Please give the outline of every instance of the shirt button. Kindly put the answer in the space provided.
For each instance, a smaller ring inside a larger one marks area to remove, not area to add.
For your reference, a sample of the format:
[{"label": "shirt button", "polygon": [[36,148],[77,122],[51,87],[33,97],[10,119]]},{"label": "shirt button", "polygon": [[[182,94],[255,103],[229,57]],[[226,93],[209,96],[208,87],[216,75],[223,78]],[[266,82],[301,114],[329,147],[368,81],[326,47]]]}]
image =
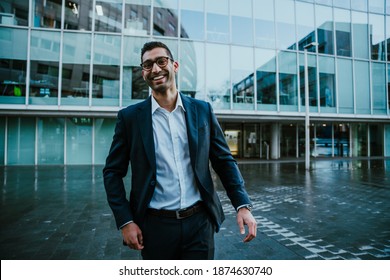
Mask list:
[{"label": "shirt button", "polygon": [[156,180],[155,182],[154,180],[150,182],[150,184],[153,188],[156,184]]}]

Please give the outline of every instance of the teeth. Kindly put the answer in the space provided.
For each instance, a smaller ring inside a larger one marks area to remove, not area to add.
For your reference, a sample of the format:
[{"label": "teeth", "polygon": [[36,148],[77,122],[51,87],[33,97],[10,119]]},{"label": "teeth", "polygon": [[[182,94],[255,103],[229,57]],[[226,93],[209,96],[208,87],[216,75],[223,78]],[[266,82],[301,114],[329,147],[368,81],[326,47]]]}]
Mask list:
[{"label": "teeth", "polygon": [[158,77],[154,77],[153,80],[158,80],[163,78],[165,76],[156,76]]}]

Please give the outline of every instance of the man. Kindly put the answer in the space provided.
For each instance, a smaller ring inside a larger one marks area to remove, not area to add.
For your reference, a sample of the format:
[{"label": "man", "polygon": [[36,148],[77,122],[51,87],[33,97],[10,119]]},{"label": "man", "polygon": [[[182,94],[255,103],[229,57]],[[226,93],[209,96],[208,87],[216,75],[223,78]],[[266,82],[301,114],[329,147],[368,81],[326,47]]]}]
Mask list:
[{"label": "man", "polygon": [[[184,96],[177,91],[175,77],[180,65],[174,59],[168,47],[160,42],[149,42],[144,45],[141,54],[142,76],[152,91],[152,95],[144,101],[120,110],[110,151],[103,171],[105,187],[109,204],[114,214],[117,226],[122,232],[124,244],[135,250],[141,250],[143,259],[214,259],[214,233],[219,231],[224,216],[221,204],[214,188],[209,168],[209,161],[220,178],[233,205],[237,210],[237,220],[241,234],[245,233],[244,225],[248,226],[248,232],[243,242],[248,242],[256,236],[256,222],[250,211],[251,202],[244,188],[244,183],[236,162],[230,152],[215,116],[209,103]],[[131,193],[127,201],[123,179],[131,163]]]}]

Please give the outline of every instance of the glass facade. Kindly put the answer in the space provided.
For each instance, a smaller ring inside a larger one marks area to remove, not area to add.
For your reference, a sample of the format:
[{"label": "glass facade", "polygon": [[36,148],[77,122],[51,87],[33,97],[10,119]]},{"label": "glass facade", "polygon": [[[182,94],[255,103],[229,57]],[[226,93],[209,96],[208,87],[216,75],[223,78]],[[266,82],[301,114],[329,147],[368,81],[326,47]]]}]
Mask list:
[{"label": "glass facade", "polygon": [[[141,76],[140,50],[145,41],[160,40],[169,46],[180,65],[177,81],[179,90],[186,95],[210,102],[221,123],[233,154],[239,158],[275,159],[282,158],[302,158],[305,150],[304,128],[305,106],[309,106],[311,125],[311,156],[318,157],[390,156],[390,0],[314,0],[310,1],[288,0],[84,0],[3,0],[0,4],[0,164],[11,165],[50,164],[103,164],[111,142],[117,110],[147,98],[150,93]],[[309,98],[305,100],[305,79],[308,80]],[[303,58],[307,49],[307,65]],[[306,66],[309,74],[305,78]]]}]

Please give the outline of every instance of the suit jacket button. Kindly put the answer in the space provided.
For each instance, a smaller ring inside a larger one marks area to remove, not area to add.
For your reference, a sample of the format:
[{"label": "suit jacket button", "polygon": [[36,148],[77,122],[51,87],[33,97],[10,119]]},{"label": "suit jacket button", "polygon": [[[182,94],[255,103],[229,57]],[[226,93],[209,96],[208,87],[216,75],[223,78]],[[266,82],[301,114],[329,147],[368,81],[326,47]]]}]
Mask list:
[{"label": "suit jacket button", "polygon": [[156,184],[156,181],[151,181],[150,184],[153,188]]}]

